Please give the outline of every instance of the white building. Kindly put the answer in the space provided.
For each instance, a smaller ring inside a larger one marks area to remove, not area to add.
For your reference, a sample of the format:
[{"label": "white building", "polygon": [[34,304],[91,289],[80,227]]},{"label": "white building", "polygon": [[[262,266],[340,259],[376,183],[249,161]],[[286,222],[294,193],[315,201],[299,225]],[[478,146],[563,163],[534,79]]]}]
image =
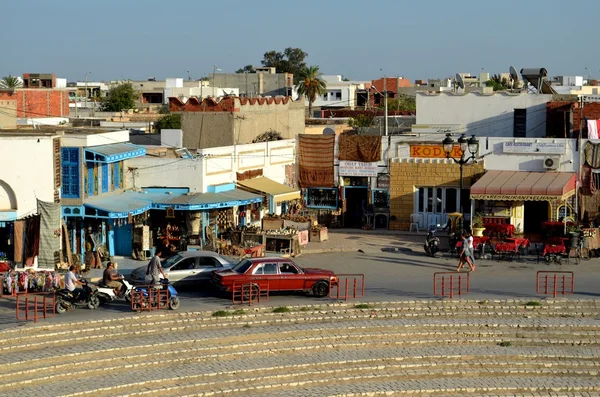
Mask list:
[{"label": "white building", "polygon": [[371,83],[367,81],[343,81],[343,76],[339,75],[324,75],[320,77],[326,82],[327,88],[327,92],[318,98],[313,103],[313,108],[323,107],[330,108],[344,108],[348,107],[353,108],[356,104],[356,94],[357,90],[365,89],[365,84]]},{"label": "white building", "polygon": [[546,133],[546,103],[552,100],[552,95],[519,93],[499,92],[490,94],[472,93],[467,94],[457,93],[432,93],[418,92],[416,98],[418,112],[416,124],[429,126],[444,125],[460,125],[460,130],[453,130],[448,132],[462,132],[466,134],[484,137],[544,137]]}]

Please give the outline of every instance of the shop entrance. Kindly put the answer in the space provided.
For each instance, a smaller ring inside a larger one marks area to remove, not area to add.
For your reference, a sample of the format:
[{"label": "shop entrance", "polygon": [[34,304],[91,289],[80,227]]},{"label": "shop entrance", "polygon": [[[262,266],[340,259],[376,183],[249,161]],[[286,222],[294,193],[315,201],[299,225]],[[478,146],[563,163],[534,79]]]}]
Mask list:
[{"label": "shop entrance", "polygon": [[533,234],[542,234],[542,229],[541,224],[549,219],[549,202],[545,201],[524,201],[524,233]]},{"label": "shop entrance", "polygon": [[4,260],[8,260],[12,261],[14,256],[13,235],[13,222],[0,222],[0,262]]},{"label": "shop entrance", "polygon": [[344,220],[344,227],[351,228],[361,228],[366,221],[365,215],[366,217],[368,206],[368,188],[365,186],[348,186],[344,188],[345,207]]}]

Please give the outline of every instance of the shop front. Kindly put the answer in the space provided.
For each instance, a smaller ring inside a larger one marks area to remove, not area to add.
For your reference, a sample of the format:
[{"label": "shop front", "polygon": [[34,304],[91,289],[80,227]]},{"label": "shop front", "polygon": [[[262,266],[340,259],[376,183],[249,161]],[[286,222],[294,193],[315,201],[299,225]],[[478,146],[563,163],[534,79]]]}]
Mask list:
[{"label": "shop front", "polygon": [[294,188],[281,184],[263,176],[260,176],[255,178],[243,180],[238,180],[237,183],[241,189],[258,194],[263,194],[265,197],[265,202],[268,203],[268,212],[271,214],[275,214],[280,215],[289,211],[290,207],[290,203],[297,201],[302,197],[299,189]]},{"label": "shop front", "polygon": [[488,235],[511,235],[515,233],[538,234],[544,234],[544,225],[549,221],[563,221],[567,218],[572,216],[575,205],[576,174],[571,172],[546,172],[504,171],[492,170],[485,173],[471,188],[470,198],[477,201],[473,203],[472,212],[478,214],[482,219],[483,225]]},{"label": "shop front", "polygon": [[15,259],[14,229],[14,225],[17,215],[17,211],[0,211],[0,263],[12,263]]}]

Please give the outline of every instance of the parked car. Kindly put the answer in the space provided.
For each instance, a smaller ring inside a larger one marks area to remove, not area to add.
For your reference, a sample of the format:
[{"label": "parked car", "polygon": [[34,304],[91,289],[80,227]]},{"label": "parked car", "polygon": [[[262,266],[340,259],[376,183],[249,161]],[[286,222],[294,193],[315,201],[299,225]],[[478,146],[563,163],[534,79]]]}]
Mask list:
[{"label": "parked car", "polygon": [[268,283],[268,291],[296,291],[311,292],[318,297],[328,296],[330,286],[338,283],[338,277],[330,270],[314,268],[302,268],[289,259],[277,257],[275,258],[251,258],[242,260],[231,269],[213,271],[211,281],[215,286],[223,291],[231,292],[234,285],[252,284],[253,295],[257,293],[259,288],[263,288],[264,283]]},{"label": "parked car", "polygon": [[[219,270],[231,268],[234,265],[228,260],[214,252],[210,251],[181,251],[173,255],[162,261],[162,268],[170,282],[176,286],[193,285],[203,282],[209,282],[211,277],[211,272],[215,270]],[[136,269],[131,273],[130,278],[133,284],[139,285],[148,283],[149,279],[146,275],[147,264]]]}]

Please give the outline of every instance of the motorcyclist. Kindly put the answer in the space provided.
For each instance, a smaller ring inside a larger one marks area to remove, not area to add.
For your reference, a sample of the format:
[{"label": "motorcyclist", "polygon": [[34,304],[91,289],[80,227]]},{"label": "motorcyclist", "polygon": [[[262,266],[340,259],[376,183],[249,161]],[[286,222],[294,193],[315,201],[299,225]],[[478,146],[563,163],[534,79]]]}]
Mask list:
[{"label": "motorcyclist", "polygon": [[77,277],[75,273],[76,265],[71,265],[68,272],[65,275],[64,279],[65,287],[68,291],[72,292],[75,299],[79,300],[83,300],[87,299],[87,294],[85,290],[76,286],[77,284],[82,285],[83,283]]},{"label": "motorcyclist", "polygon": [[118,275],[116,268],[118,263],[109,261],[105,270],[103,274],[103,284],[111,288],[113,288],[114,292],[118,297],[122,297],[126,291],[125,290],[126,288],[124,283],[122,282],[123,278],[122,276]]}]

